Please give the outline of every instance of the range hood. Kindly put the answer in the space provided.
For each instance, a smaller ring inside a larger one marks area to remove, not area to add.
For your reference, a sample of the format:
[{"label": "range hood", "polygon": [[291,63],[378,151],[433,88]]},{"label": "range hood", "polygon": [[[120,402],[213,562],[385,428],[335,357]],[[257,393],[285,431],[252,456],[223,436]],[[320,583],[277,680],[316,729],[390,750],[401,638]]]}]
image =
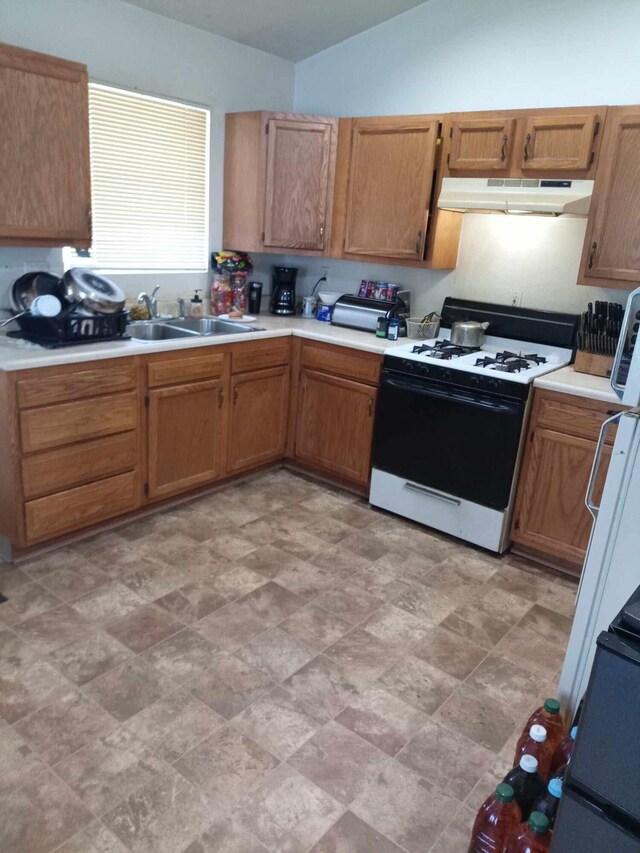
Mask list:
[{"label": "range hood", "polygon": [[588,180],[565,180],[516,178],[444,178],[438,202],[438,208],[459,211],[501,211],[507,213],[526,213],[559,215],[567,213],[586,216],[589,210],[594,181]]}]

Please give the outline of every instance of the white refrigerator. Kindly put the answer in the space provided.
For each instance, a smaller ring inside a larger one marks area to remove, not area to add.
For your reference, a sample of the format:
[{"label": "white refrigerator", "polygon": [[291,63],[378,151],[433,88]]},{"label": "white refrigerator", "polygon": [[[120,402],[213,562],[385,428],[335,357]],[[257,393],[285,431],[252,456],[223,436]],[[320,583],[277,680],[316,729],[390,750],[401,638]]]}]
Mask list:
[{"label": "white refrigerator", "polygon": [[[621,335],[612,371],[611,384],[622,404],[631,407],[629,411],[611,417],[602,425],[585,503],[595,520],[593,526],[577,596],[576,612],[558,689],[563,706],[572,714],[586,690],[596,647],[595,642],[600,632],[607,629],[613,619],[640,583],[640,346],[634,347],[640,324],[640,288],[630,294],[626,308]],[[593,492],[607,433],[617,424],[617,431],[604,488],[599,506],[594,505]]]}]

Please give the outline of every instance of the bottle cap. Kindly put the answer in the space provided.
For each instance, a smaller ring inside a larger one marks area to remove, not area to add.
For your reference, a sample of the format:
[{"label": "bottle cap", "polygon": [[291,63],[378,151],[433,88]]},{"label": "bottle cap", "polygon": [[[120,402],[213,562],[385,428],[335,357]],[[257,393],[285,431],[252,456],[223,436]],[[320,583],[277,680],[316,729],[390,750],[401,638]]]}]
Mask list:
[{"label": "bottle cap", "polygon": [[529,773],[535,773],[538,767],[538,763],[537,759],[533,756],[528,754],[524,754],[521,758],[519,764],[520,768]]},{"label": "bottle cap", "polygon": [[539,743],[544,743],[547,738],[547,731],[543,726],[539,725],[533,725],[530,730],[530,738]]},{"label": "bottle cap", "polygon": [[560,704],[557,699],[551,698],[547,698],[544,704],[544,709],[547,713],[554,714],[559,714],[560,710]]},{"label": "bottle cap", "polygon": [[562,779],[555,777],[549,781],[548,788],[548,792],[553,796],[557,798],[561,798],[563,784]]},{"label": "bottle cap", "polygon": [[570,737],[574,740],[576,739],[578,728],[578,726],[573,726],[570,732]]},{"label": "bottle cap", "polygon": [[536,832],[542,833],[547,831],[549,828],[549,821],[547,817],[540,812],[535,811],[531,813],[529,820],[529,826]]},{"label": "bottle cap", "polygon": [[515,793],[513,787],[507,783],[502,783],[497,786],[495,793],[497,799],[501,802],[508,803],[514,801]]}]

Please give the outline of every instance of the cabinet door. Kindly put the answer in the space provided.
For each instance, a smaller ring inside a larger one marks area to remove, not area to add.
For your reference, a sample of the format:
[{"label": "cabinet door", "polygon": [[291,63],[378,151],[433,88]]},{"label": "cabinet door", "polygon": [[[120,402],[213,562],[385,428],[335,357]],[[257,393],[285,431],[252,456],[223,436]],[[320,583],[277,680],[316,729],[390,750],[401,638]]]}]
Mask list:
[{"label": "cabinet door", "polygon": [[284,456],[286,437],[289,382],[289,368],[285,366],[232,376],[232,395],[227,460],[229,473],[252,468]]},{"label": "cabinet door", "polygon": [[224,390],[222,380],[212,380],[150,390],[148,413],[148,494],[150,498],[165,497],[214,480],[221,474],[221,461],[224,457],[222,453],[225,436],[224,425]]},{"label": "cabinet door", "polygon": [[0,44],[0,124],[2,128],[2,191],[0,195],[0,245],[60,245],[89,246],[91,241],[90,220],[89,137],[87,74],[85,66],[6,45]]},{"label": "cabinet door", "polygon": [[590,165],[597,118],[595,113],[578,115],[552,115],[532,116],[524,119],[524,140],[519,167],[528,172],[567,171],[572,172],[587,171]]},{"label": "cabinet door", "polygon": [[[520,481],[511,537],[518,543],[573,567],[578,574],[582,567],[593,520],[584,503],[596,449],[596,442],[547,429],[536,427],[527,448]],[[611,454],[611,447],[605,446],[599,468],[595,491],[595,501],[599,504]]]},{"label": "cabinet door", "polygon": [[614,107],[608,110],[588,224],[582,261],[582,277],[585,284],[607,284],[613,287],[633,289],[640,278],[640,242],[638,238],[638,224],[640,220],[640,107]]},{"label": "cabinet door", "polygon": [[450,130],[451,141],[447,164],[450,172],[466,171],[484,173],[496,171],[503,171],[509,168],[515,120],[502,118],[483,118],[479,119],[453,121]]},{"label": "cabinet door", "polygon": [[330,164],[334,142],[333,125],[329,123],[282,119],[269,119],[268,128],[264,228],[264,245],[269,247],[320,250],[324,249],[329,201],[329,184]]},{"label": "cabinet door", "polygon": [[439,125],[438,121],[417,116],[401,118],[356,119],[353,123],[344,246],[344,253],[419,260],[423,258],[428,214]]},{"label": "cabinet door", "polygon": [[300,380],[295,447],[296,458],[359,484],[366,485],[370,478],[370,461],[376,394],[376,389],[357,382],[308,370],[302,370]]}]

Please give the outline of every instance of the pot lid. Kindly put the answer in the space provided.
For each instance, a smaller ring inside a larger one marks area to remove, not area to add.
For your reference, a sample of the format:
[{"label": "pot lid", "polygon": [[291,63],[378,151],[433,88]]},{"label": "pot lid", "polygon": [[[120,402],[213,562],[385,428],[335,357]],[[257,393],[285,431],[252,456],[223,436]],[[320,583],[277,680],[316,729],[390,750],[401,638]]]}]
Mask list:
[{"label": "pot lid", "polygon": [[78,301],[82,301],[95,310],[112,313],[122,310],[126,302],[125,294],[119,286],[109,279],[82,268],[71,268],[65,272],[63,280],[68,289],[68,294]]}]

